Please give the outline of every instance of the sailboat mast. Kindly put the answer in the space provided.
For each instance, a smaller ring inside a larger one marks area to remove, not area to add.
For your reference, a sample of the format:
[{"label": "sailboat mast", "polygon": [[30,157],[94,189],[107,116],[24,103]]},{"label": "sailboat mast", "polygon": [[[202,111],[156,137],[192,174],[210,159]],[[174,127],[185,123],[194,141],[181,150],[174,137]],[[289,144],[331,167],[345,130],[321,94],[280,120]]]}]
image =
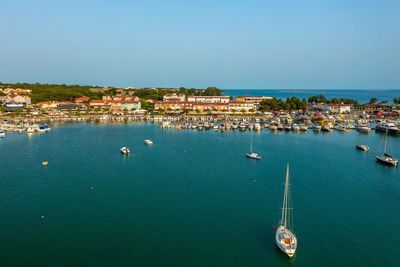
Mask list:
[{"label": "sailboat mast", "polygon": [[282,220],[281,220],[285,228],[287,227],[287,212],[288,198],[287,193],[288,195],[288,189],[289,171],[289,164],[287,164],[287,170],[285,183],[284,196],[283,202],[282,215]]},{"label": "sailboat mast", "polygon": [[251,140],[250,149],[250,153],[252,153],[252,147],[253,137],[253,133],[251,133]]},{"label": "sailboat mast", "polygon": [[387,141],[387,134],[388,130],[386,130],[385,137],[384,151],[384,153],[386,153]]}]

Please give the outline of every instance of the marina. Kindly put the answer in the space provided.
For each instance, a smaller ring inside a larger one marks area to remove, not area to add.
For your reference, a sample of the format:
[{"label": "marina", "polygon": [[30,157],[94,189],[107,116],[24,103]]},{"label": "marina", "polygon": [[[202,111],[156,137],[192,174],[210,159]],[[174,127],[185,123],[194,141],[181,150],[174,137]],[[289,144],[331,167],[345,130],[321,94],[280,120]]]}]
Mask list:
[{"label": "marina", "polygon": [[[134,261],[139,264],[164,265],[179,263],[183,265],[214,265],[220,262],[230,265],[254,266],[293,263],[300,265],[322,265],[329,256],[330,263],[338,265],[378,265],[384,263],[388,265],[396,261],[397,247],[384,245],[400,242],[398,235],[386,235],[385,230],[399,231],[400,219],[397,212],[400,208],[397,198],[400,191],[399,168],[381,165],[374,158],[385,134],[371,130],[369,135],[351,129],[344,134],[335,130],[327,134],[313,131],[295,133],[262,128],[260,131],[220,130],[204,129],[179,130],[161,127],[162,123],[140,120],[130,122],[86,123],[79,122],[50,124],[51,132],[29,135],[11,132],[0,140],[0,155],[2,159],[2,186],[0,190],[1,212],[4,216],[0,223],[4,240],[11,240],[0,253],[3,265],[16,265],[23,262],[40,262],[45,265],[66,265],[70,258],[75,264],[90,265],[111,264],[117,257],[120,264],[128,264]],[[290,259],[275,245],[275,237],[282,211],[283,181],[287,162],[290,163],[295,232],[298,243],[295,255]],[[246,160],[242,154],[248,151],[251,135],[257,152],[263,156],[263,160]],[[400,138],[388,134],[389,151],[395,152],[400,146]],[[130,157],[122,156],[115,151],[123,145],[136,151]],[[361,153],[354,148],[355,144],[367,144],[371,152]],[[157,146],[150,147],[143,144],[146,139],[157,140]],[[85,257],[74,250],[86,250]],[[42,161],[49,161],[48,166],[42,168]],[[33,253],[18,253],[27,249]],[[349,245],[349,232],[353,237]]]}]

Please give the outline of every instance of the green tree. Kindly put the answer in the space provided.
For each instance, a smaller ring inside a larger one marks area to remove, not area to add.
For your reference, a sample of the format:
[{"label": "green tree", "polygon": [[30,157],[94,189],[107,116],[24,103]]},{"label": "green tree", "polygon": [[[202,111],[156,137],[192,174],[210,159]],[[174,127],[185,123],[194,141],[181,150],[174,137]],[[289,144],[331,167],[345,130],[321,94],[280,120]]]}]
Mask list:
[{"label": "green tree", "polygon": [[369,104],[375,104],[376,103],[378,99],[374,97],[373,98],[372,97],[368,103]]}]

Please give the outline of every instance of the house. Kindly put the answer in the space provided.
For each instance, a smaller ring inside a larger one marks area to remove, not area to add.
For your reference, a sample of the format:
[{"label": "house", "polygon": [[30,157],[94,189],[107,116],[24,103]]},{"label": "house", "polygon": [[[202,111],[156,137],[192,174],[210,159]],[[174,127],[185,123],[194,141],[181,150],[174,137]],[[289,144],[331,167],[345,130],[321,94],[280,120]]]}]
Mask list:
[{"label": "house", "polygon": [[170,94],[165,94],[163,97],[163,101],[185,101],[186,99],[185,95],[182,93],[178,94],[174,93]]},{"label": "house", "polygon": [[81,108],[82,106],[83,105],[71,103],[67,104],[66,103],[62,103],[57,105],[57,109],[62,110],[77,110]]},{"label": "house", "polygon": [[190,102],[194,102],[211,103],[228,103],[230,100],[230,96],[188,96],[187,100]]},{"label": "house", "polygon": [[181,110],[188,109],[192,109],[193,103],[194,102],[186,101],[156,101],[154,105],[154,110],[159,110],[159,109],[176,111]]},{"label": "house", "polygon": [[261,101],[269,99],[272,99],[272,97],[264,96],[251,96],[247,94],[248,95],[241,96],[237,96],[235,100],[238,102],[253,102],[257,104],[259,104]]},{"label": "house", "polygon": [[326,111],[334,113],[350,113],[352,105],[346,104],[342,104],[342,103],[340,104],[325,104],[323,110]]},{"label": "house", "polygon": [[23,106],[30,105],[31,105],[31,99],[29,96],[25,95],[12,94],[8,94],[5,96],[0,97],[0,102],[3,102],[4,104],[13,103],[22,104]]},{"label": "house", "polygon": [[89,106],[92,108],[110,108],[112,104],[115,101],[111,100],[92,100],[91,102],[90,100]]},{"label": "house", "polygon": [[122,107],[122,109],[131,110],[136,110],[141,109],[141,105],[140,101],[121,101]]},{"label": "house", "polygon": [[252,112],[256,111],[256,104],[253,102],[246,102],[234,101],[230,101],[228,105],[228,110],[231,112],[235,111],[236,112]]},{"label": "house", "polygon": [[391,105],[373,104],[366,104],[365,107],[365,111],[369,113],[376,112],[389,112],[393,111],[396,107],[397,106]]},{"label": "house", "polygon": [[76,98],[75,99],[75,103],[80,104],[86,102],[88,102],[90,99],[90,97],[84,96]]},{"label": "house", "polygon": [[210,103],[194,102],[192,108],[193,111],[199,110],[200,112],[215,111],[223,112],[228,110],[228,103]]}]

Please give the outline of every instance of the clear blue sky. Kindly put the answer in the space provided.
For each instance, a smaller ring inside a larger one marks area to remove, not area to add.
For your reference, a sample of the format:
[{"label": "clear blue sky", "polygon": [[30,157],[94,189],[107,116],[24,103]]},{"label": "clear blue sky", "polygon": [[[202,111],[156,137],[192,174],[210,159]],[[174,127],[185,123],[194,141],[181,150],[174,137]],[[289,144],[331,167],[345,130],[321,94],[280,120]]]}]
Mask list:
[{"label": "clear blue sky", "polygon": [[0,7],[0,82],[38,82],[148,87],[157,86],[177,87],[181,86],[198,88],[212,86],[223,88],[268,89],[400,89],[400,0],[333,0],[297,1],[293,0],[259,1],[252,0],[152,1],[123,1],[33,0],[3,0]]}]

